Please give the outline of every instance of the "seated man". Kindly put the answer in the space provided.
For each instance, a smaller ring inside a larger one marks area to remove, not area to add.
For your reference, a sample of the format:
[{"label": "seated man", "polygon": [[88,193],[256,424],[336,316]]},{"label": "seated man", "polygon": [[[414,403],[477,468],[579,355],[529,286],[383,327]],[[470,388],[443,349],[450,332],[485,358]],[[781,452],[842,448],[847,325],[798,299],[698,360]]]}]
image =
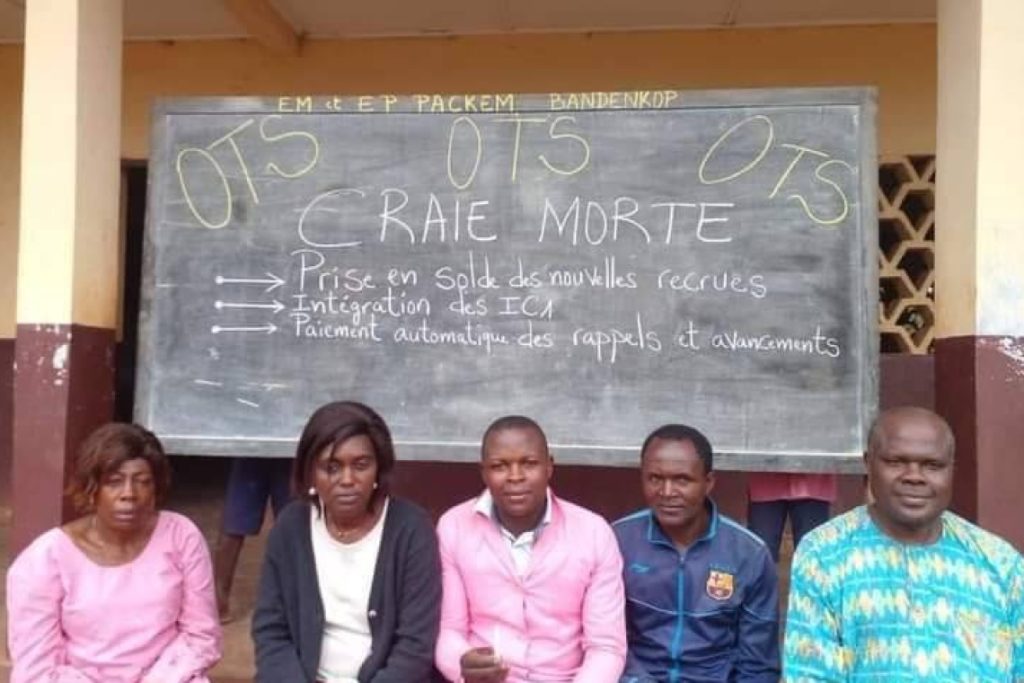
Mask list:
[{"label": "seated man", "polygon": [[449,680],[470,683],[516,683],[528,681],[591,683],[617,682],[626,656],[621,561],[610,526],[596,514],[555,497],[547,487],[554,467],[542,429],[528,417],[508,416],[493,422],[482,439],[482,476],[487,489],[480,495],[445,512],[438,525],[443,584],[441,627],[436,649],[436,666]]},{"label": "seated man", "polygon": [[641,449],[642,491],[649,507],[620,520],[613,525],[623,557],[627,605],[628,657],[621,683],[653,683],[665,681],[761,681],[774,683],[779,679],[778,598],[775,563],[763,541],[736,522],[720,514],[708,496],[714,484],[712,448],[705,436],[691,426],[666,425],[649,434]]},{"label": "seated man", "polygon": [[906,681],[1024,681],[1024,559],[1010,544],[947,511],[952,496],[954,440],[950,427],[940,416],[920,408],[900,408],[882,412],[871,429],[865,461],[873,502],[838,517],[811,532],[797,550],[793,563],[785,641],[784,676],[789,682]]}]

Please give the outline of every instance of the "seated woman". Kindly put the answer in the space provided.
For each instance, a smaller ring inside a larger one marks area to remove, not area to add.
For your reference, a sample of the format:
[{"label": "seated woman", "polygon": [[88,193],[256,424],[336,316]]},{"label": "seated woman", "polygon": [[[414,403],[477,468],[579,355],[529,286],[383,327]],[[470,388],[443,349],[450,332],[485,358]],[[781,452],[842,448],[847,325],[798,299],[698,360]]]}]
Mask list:
[{"label": "seated woman", "polygon": [[102,426],[88,437],[79,451],[69,494],[84,516],[40,536],[13,562],[7,576],[8,639],[12,665],[10,683],[207,683],[205,672],[221,658],[221,636],[213,589],[211,564],[205,540],[193,523],[180,514],[157,510],[169,491],[170,468],[160,443],[152,433],[135,425],[115,423]]},{"label": "seated woman", "polygon": [[433,652],[439,624],[441,586],[439,558],[433,526],[426,512],[409,502],[389,496],[389,477],[396,462],[390,432],[381,417],[367,406],[352,401],[326,404],[313,413],[304,429],[297,448],[293,480],[300,497],[282,512],[269,536],[252,627],[258,683],[418,683],[431,680]]}]

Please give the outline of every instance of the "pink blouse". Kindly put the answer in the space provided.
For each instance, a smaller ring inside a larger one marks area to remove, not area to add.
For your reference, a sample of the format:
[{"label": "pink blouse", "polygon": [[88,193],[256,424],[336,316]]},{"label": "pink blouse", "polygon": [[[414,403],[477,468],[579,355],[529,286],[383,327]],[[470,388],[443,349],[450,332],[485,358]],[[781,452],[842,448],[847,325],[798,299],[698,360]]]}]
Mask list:
[{"label": "pink blouse", "polygon": [[758,472],[747,474],[750,502],[768,502],[780,500],[814,499],[831,503],[837,499],[837,479],[835,474],[807,474],[785,473]]},{"label": "pink blouse", "polygon": [[216,608],[210,559],[204,538],[192,522],[178,513],[161,511],[149,543],[135,560],[120,566],[100,566],[88,558],[61,529],[53,529],[39,536],[11,565],[7,577],[8,637],[12,666],[10,683],[208,683],[205,673],[221,656],[221,633]]}]

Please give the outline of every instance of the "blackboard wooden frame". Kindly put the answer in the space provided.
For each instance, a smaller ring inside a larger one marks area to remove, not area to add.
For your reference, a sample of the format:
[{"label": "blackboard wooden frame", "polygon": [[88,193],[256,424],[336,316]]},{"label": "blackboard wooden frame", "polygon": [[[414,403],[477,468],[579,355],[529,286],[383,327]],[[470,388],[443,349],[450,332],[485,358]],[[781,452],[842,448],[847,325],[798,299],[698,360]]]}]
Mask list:
[{"label": "blackboard wooden frame", "polygon": [[[853,106],[858,110],[857,156],[860,184],[859,230],[862,237],[859,258],[863,276],[860,291],[855,293],[860,320],[850,345],[859,359],[857,391],[860,408],[857,426],[862,436],[859,447],[839,452],[796,450],[773,452],[751,452],[735,448],[716,451],[716,469],[787,471],[862,471],[861,456],[868,428],[877,410],[878,381],[877,284],[877,234],[875,117],[876,95],[872,88],[679,91],[668,109],[803,107]],[[191,98],[159,101],[155,108],[149,194],[140,335],[140,352],[137,379],[136,421],[155,426],[169,452],[185,454],[282,456],[292,454],[296,438],[250,439],[243,434],[229,435],[161,433],[153,393],[161,389],[154,380],[153,364],[160,329],[152,308],[157,287],[155,280],[154,208],[166,200],[156,182],[160,170],[172,163],[168,153],[167,127],[158,124],[167,117],[192,114],[275,114],[292,107],[309,106],[308,114],[330,114],[341,99],[356,102],[357,98],[320,95],[307,98]],[[596,447],[553,441],[552,448],[560,462],[624,466],[634,466],[642,434],[637,434],[636,445]],[[478,456],[478,444],[473,438],[455,443],[404,440],[398,435],[399,457],[423,460],[474,461]],[[516,95],[514,100],[518,112],[550,111],[550,94]],[[399,96],[390,107],[393,113],[417,113],[416,99]],[[388,116],[377,111],[361,115]],[[386,406],[379,407],[387,418]]]}]

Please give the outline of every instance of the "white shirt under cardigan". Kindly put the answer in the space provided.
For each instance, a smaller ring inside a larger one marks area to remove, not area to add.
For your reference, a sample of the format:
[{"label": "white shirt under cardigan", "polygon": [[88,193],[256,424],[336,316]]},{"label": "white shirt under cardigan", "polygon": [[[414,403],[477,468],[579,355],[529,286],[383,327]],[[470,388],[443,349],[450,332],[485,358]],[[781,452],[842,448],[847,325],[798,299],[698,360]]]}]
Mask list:
[{"label": "white shirt under cardigan", "polygon": [[359,669],[371,651],[372,641],[367,610],[389,502],[385,500],[381,515],[367,535],[353,543],[343,543],[334,539],[327,528],[325,515],[315,508],[311,509],[311,536],[319,589],[324,609],[325,621],[317,679],[328,683],[356,683]]}]

